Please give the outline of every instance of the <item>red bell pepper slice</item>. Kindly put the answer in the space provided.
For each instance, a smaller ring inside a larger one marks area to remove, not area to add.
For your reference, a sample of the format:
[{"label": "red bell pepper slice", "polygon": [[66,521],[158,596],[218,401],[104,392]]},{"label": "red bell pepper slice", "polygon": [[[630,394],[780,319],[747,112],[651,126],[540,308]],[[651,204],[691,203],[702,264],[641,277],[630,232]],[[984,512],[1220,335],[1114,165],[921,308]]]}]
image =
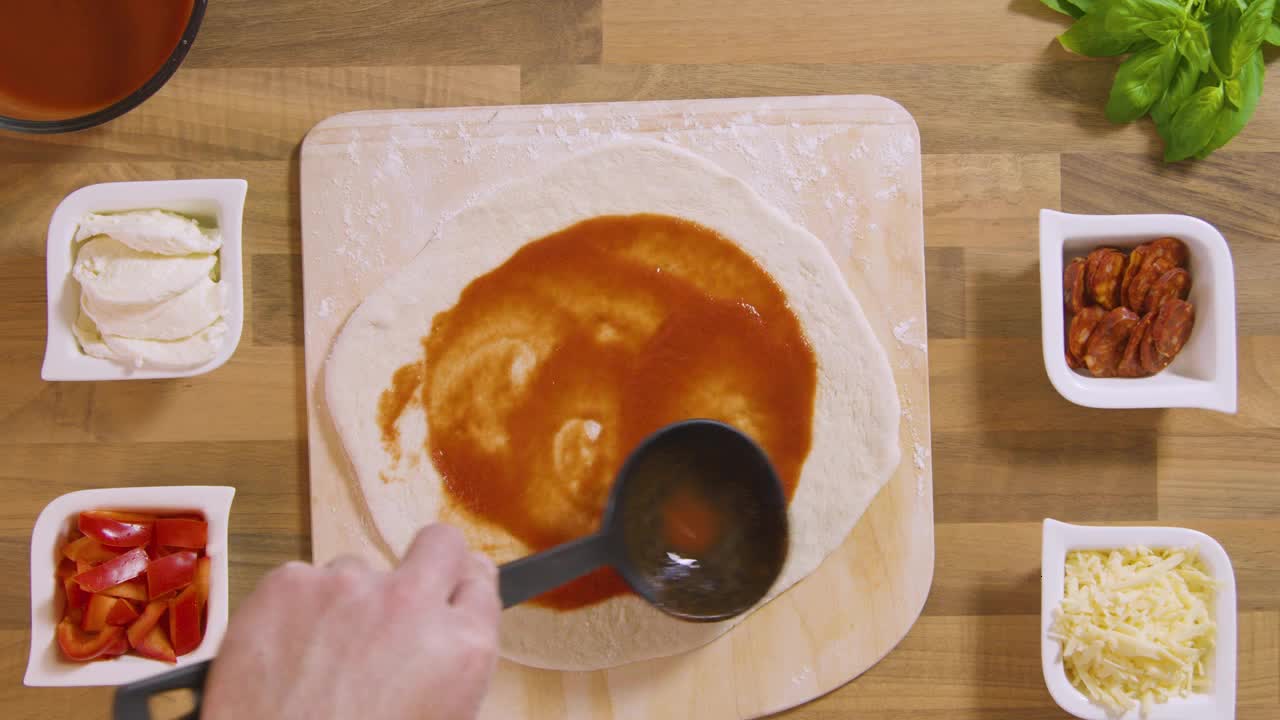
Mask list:
[{"label": "red bell pepper slice", "polygon": [[66,558],[81,563],[96,564],[108,561],[120,555],[121,552],[107,547],[92,537],[84,536],[69,543],[63,547],[63,554]]},{"label": "red bell pepper slice", "polygon": [[171,663],[176,663],[176,655],[173,647],[163,628],[155,625],[138,643],[134,645],[134,649],[140,654],[146,657]]},{"label": "red bell pepper slice", "polygon": [[86,633],[74,624],[70,618],[64,618],[58,625],[56,633],[58,644],[64,655],[71,660],[82,661],[92,660],[117,647],[117,639],[125,633],[122,627],[110,626],[97,633]]},{"label": "red bell pepper slice", "polygon": [[120,599],[100,594],[93,594],[90,599],[82,619],[81,628],[87,632],[97,632],[103,630],[107,625],[107,617]]},{"label": "red bell pepper slice", "polygon": [[201,608],[197,587],[193,585],[187,588],[175,598],[168,600],[169,616],[169,637],[176,655],[184,655],[196,649],[201,644]]},{"label": "red bell pepper slice", "polygon": [[101,591],[103,594],[134,601],[144,602],[148,600],[145,581],[140,578],[109,587]]},{"label": "red bell pepper slice", "polygon": [[127,626],[139,617],[139,613],[135,607],[130,601],[120,598],[113,598],[117,601],[109,613],[106,620],[108,625]]},{"label": "red bell pepper slice", "polygon": [[59,563],[56,572],[56,577],[60,580],[64,580],[77,574],[77,565],[73,560],[63,557]]},{"label": "red bell pepper slice", "polygon": [[155,525],[155,536],[158,544],[163,546],[199,550],[204,548],[207,544],[208,525],[206,521],[181,518],[160,518]]},{"label": "red bell pepper slice", "polygon": [[66,594],[68,610],[84,610],[87,606],[90,600],[91,594],[82,589],[73,579],[69,578],[64,580],[64,590]]},{"label": "red bell pepper slice", "polygon": [[149,513],[127,512],[103,510],[98,510],[93,512],[107,518],[118,520],[124,522],[145,523],[154,522],[157,516]]},{"label": "red bell pepper slice", "polygon": [[141,615],[128,627],[127,636],[131,645],[136,648],[158,624],[167,608],[167,603],[163,601],[156,601],[148,604],[144,609]]},{"label": "red bell pepper slice", "polygon": [[163,557],[153,561],[146,567],[149,597],[153,600],[166,593],[186,587],[193,582],[198,557],[195,552],[184,550]]},{"label": "red bell pepper slice", "polygon": [[197,563],[195,577],[193,585],[197,590],[197,597],[199,601],[199,605],[203,609],[207,604],[210,591],[211,561],[210,557],[201,557]]},{"label": "red bell pepper slice", "polygon": [[149,559],[143,548],[134,548],[119,556],[75,576],[74,580],[86,591],[95,593],[129,580],[133,579],[147,570]]},{"label": "red bell pepper slice", "polygon": [[[80,513],[78,524],[80,531],[105,545],[113,547],[137,547],[146,545],[151,538],[154,527],[154,521],[149,519],[144,520],[120,519],[123,515],[101,511],[89,511]],[[146,516],[134,516],[145,518]]]},{"label": "red bell pepper slice", "polygon": [[170,553],[166,550],[167,549],[158,544],[157,536],[154,532],[146,547],[149,556],[153,561]]},{"label": "red bell pepper slice", "polygon": [[[114,641],[103,652],[99,659],[104,659],[121,655],[127,652],[130,648],[126,634],[122,632],[116,636]],[[116,628],[122,630],[123,628]]]}]

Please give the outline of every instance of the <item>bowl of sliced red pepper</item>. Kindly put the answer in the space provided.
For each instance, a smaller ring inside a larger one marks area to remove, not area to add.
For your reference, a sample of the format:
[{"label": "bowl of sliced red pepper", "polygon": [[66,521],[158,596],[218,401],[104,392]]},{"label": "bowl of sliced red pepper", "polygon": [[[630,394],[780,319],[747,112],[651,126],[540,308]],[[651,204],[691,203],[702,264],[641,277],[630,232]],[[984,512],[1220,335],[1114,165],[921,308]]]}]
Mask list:
[{"label": "bowl of sliced red pepper", "polygon": [[32,535],[31,557],[32,642],[25,682],[27,686],[91,686],[124,684],[183,665],[213,658],[225,632],[228,614],[227,533],[234,487],[183,486],[179,487],[119,488],[80,491],[58,497],[41,512]]}]

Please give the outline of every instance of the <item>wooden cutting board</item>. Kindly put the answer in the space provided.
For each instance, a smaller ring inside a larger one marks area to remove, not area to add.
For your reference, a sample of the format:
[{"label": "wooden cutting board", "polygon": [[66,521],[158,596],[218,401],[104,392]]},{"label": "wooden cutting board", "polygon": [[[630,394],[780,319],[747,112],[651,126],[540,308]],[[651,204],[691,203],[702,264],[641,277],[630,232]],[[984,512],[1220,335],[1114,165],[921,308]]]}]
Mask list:
[{"label": "wooden cutting board", "polygon": [[330,117],[309,133],[300,152],[313,559],[319,563],[350,552],[384,565],[392,562],[373,528],[317,387],[323,361],[340,326],[361,300],[422,247],[442,220],[506,179],[525,176],[561,158],[603,143],[642,137],[668,142],[704,156],[737,175],[826,242],[889,355],[902,403],[901,464],[846,541],[818,570],[717,640],[693,653],[595,672],[566,673],[501,663],[482,713],[483,718],[749,718],[774,713],[822,695],[862,673],[896,646],[920,614],[932,581],[934,555],[920,156],[918,131],[912,117],[896,103],[870,95],[359,112]]}]

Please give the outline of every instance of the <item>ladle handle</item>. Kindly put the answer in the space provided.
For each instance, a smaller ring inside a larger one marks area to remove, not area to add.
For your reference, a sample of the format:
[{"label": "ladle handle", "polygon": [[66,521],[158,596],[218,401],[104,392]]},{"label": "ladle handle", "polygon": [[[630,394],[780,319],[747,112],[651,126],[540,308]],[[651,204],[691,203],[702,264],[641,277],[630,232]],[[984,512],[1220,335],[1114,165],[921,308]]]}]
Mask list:
[{"label": "ladle handle", "polygon": [[212,661],[204,661],[183,666],[165,673],[137,681],[117,688],[113,708],[113,720],[151,720],[152,716],[149,701],[151,697],[175,690],[187,688],[193,692],[194,708],[189,714],[181,716],[181,720],[194,720],[200,716],[204,686]]},{"label": "ladle handle", "polygon": [[504,610],[556,588],[611,562],[608,537],[600,532],[502,565],[499,570],[499,588]]}]

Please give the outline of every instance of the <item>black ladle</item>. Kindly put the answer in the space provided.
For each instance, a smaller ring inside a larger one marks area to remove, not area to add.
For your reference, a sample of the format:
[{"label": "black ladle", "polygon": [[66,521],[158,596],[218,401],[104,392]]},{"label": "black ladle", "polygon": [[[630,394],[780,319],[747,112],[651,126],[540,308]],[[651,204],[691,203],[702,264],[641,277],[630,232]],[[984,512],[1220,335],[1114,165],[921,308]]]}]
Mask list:
[{"label": "black ladle", "polygon": [[[788,551],[786,499],[774,468],[757,444],[735,428],[712,420],[687,420],[664,427],[645,439],[627,458],[617,476],[597,533],[500,566],[499,587],[504,608],[529,600],[606,565],[612,565],[641,597],[670,615],[687,621],[708,622],[729,619],[751,608],[764,597],[780,573]],[[150,720],[149,699],[153,695],[184,688],[193,690],[196,708],[187,718],[198,718],[203,687],[211,663],[207,660],[117,688],[113,710],[115,720]],[[686,493],[712,513],[716,534],[699,553],[669,543],[663,510],[677,492]]]},{"label": "black ladle", "polygon": [[[597,533],[500,566],[499,586],[504,608],[529,600],[606,565],[613,565],[636,593],[663,612],[684,620],[702,622],[726,620],[750,609],[764,597],[780,573],[788,551],[786,499],[776,473],[764,452],[749,437],[727,424],[701,419],[678,422],[660,429],[641,443],[627,458],[617,476]],[[693,497],[701,512],[710,512],[716,537],[702,538],[706,546],[694,552],[669,534],[671,503]]]}]

